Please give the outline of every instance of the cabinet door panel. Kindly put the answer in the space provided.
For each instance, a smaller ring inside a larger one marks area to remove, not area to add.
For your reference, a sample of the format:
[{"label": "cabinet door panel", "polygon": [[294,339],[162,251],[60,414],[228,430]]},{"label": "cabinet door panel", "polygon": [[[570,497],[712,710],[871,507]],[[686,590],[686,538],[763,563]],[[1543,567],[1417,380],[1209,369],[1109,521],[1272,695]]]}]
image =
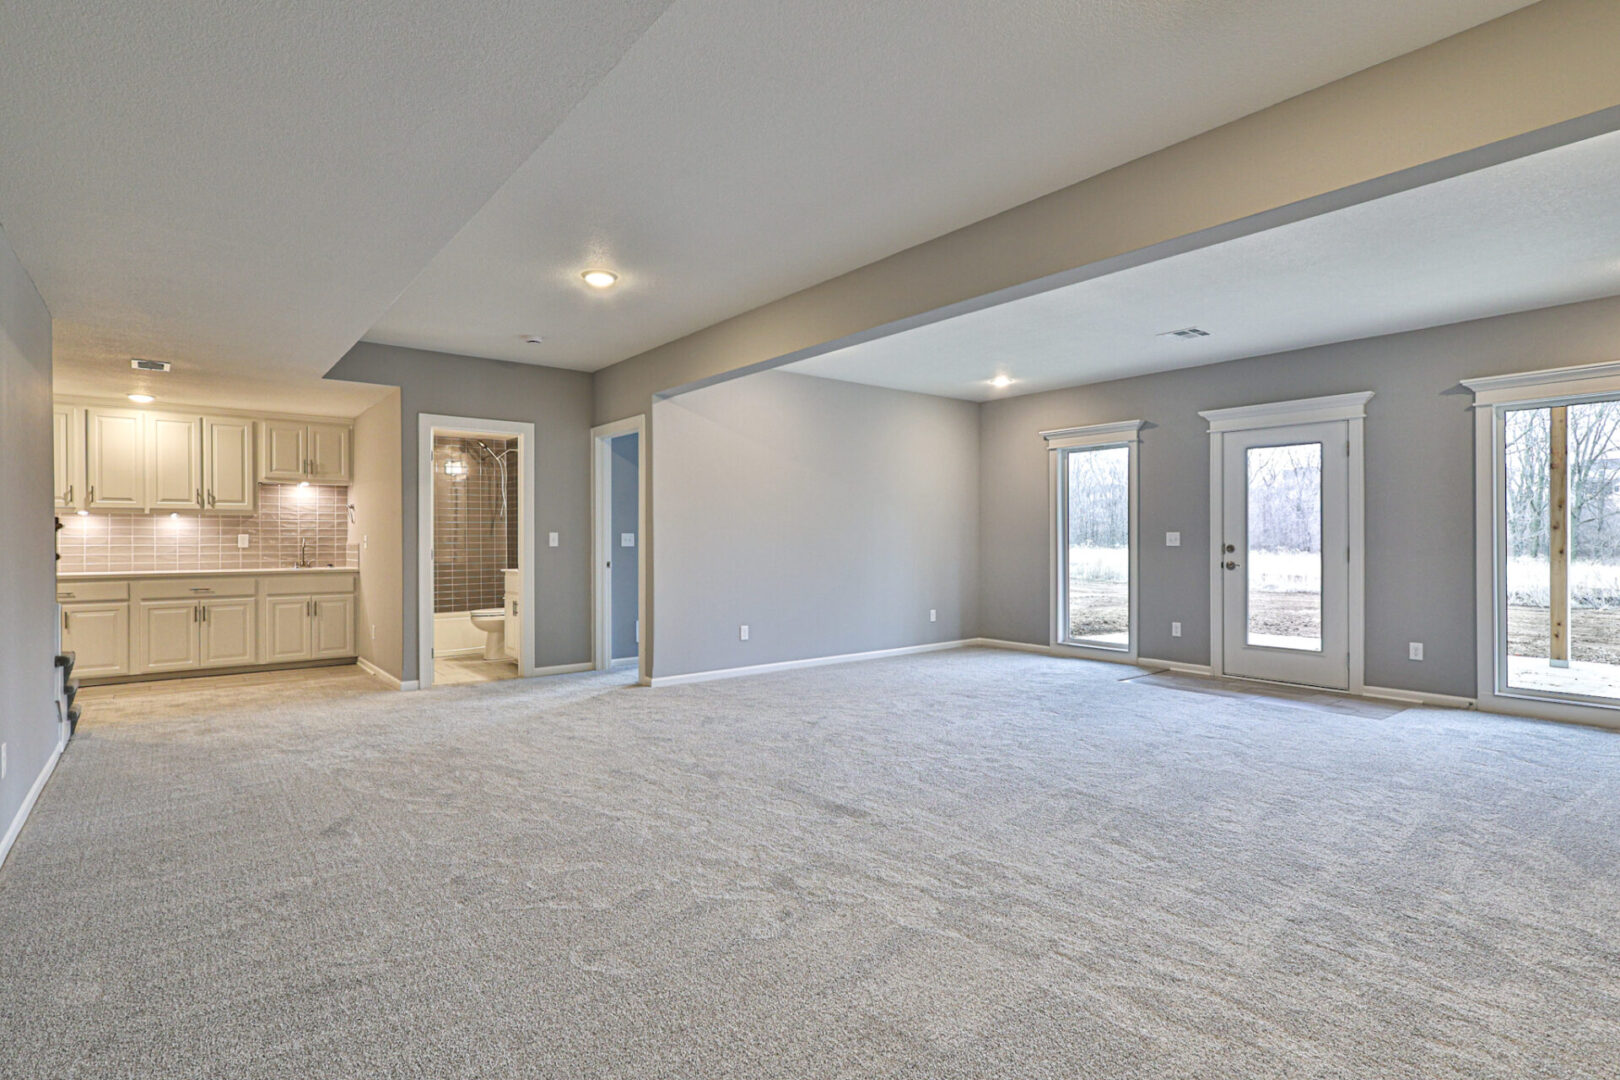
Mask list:
[{"label": "cabinet door panel", "polygon": [[270,481],[297,482],[307,478],[306,465],[308,454],[308,426],[300,422],[269,420],[260,422],[262,479]]},{"label": "cabinet door panel", "polygon": [[255,508],[256,480],[254,469],[254,421],[232,417],[204,417],[203,422],[203,448],[205,508],[209,510],[252,513]]},{"label": "cabinet door panel", "polygon": [[147,484],[148,488],[147,505],[149,509],[180,510],[200,510],[202,482],[201,453],[201,418],[178,414],[147,413],[146,419]]},{"label": "cabinet door panel", "polygon": [[68,604],[63,606],[63,648],[76,654],[74,674],[89,677],[100,677],[129,674],[130,669],[129,604],[125,602]]},{"label": "cabinet door panel", "polygon": [[190,669],[200,666],[200,610],[195,601],[142,601],[139,606],[137,637],[140,672],[158,672]]},{"label": "cabinet door panel", "polygon": [[133,409],[86,409],[88,454],[87,461],[87,509],[143,509],[146,501],[146,460],[142,414]]},{"label": "cabinet door panel", "polygon": [[350,656],[355,654],[354,611],[354,598],[348,595],[313,596],[314,628],[313,656],[318,658]]},{"label": "cabinet door panel", "polygon": [[249,665],[257,663],[256,630],[257,601],[252,598],[238,598],[202,601],[201,646],[201,667]]},{"label": "cabinet door panel", "polygon": [[348,426],[335,424],[311,424],[308,428],[310,468],[309,478],[313,481],[324,483],[348,483],[350,479],[350,449],[351,431]]},{"label": "cabinet door panel", "polygon": [[60,509],[76,509],[83,503],[85,486],[84,477],[82,421],[79,409],[75,406],[56,404],[53,408],[53,467],[55,508]]},{"label": "cabinet door panel", "polygon": [[311,633],[310,596],[272,596],[265,598],[265,631],[262,654],[262,663],[276,663],[308,659],[311,655]]}]

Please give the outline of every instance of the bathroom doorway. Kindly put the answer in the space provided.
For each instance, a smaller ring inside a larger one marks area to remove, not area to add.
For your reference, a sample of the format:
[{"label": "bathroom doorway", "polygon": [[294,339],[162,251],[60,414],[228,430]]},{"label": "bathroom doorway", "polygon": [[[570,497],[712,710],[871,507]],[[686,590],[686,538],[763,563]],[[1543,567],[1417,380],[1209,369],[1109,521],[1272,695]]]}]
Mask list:
[{"label": "bathroom doorway", "polygon": [[533,424],[424,415],[419,420],[419,491],[418,668],[421,687],[489,682],[531,676],[534,670],[532,509],[531,505]]},{"label": "bathroom doorway", "polygon": [[638,416],[598,427],[592,430],[593,448],[594,619],[593,664],[598,669],[637,663],[644,678],[647,674],[643,647],[646,570],[643,539],[645,499],[645,445],[644,418]]}]

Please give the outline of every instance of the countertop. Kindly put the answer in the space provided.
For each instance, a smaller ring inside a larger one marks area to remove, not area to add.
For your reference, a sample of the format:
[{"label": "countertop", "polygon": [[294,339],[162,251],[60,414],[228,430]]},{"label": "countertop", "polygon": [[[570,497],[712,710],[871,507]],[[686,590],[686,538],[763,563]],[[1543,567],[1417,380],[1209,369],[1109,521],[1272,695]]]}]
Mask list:
[{"label": "countertop", "polygon": [[286,574],[331,573],[358,574],[358,568],[325,566],[321,567],[285,567],[246,569],[125,571],[101,571],[66,573],[57,573],[58,581],[115,580],[188,577],[235,576],[270,576]]}]

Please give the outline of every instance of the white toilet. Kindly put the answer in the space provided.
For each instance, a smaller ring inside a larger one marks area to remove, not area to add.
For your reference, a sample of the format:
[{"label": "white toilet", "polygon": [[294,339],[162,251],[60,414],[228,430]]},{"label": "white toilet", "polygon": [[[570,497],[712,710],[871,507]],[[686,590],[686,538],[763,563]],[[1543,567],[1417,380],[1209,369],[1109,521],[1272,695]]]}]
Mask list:
[{"label": "white toilet", "polygon": [[471,621],[476,628],[487,634],[483,657],[487,660],[498,660],[505,659],[505,608],[495,608],[474,611],[470,612]]}]

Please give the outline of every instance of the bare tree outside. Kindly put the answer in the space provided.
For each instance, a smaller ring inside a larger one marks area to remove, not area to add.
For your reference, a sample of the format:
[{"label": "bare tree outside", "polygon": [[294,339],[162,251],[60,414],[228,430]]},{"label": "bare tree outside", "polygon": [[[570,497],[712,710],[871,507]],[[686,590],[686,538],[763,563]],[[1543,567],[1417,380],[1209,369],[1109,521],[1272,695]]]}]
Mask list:
[{"label": "bare tree outside", "polygon": [[1246,640],[1253,645],[1315,650],[1322,648],[1322,443],[1314,442],[1248,449],[1246,457],[1248,587]]},{"label": "bare tree outside", "polygon": [[1068,564],[1067,622],[1069,639],[1121,646],[1129,643],[1129,448],[1122,446],[1067,450],[1065,463]]}]

